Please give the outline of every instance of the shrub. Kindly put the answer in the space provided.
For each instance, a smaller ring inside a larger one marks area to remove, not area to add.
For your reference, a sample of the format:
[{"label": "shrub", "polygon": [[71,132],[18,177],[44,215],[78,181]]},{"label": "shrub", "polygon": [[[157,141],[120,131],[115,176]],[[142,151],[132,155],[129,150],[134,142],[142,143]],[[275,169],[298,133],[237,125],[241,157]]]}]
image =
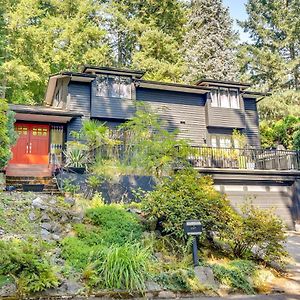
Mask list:
[{"label": "shrub", "polygon": [[170,178],[164,178],[156,187],[154,191],[148,193],[143,202],[143,210],[148,216],[150,220],[157,219],[161,224],[164,233],[172,235],[177,238],[184,238],[183,225],[184,221],[191,219],[199,219],[201,222],[206,232],[224,230],[226,224],[234,212],[230,206],[229,201],[221,194],[214,189],[213,182],[210,177],[200,177],[196,170],[183,170],[178,172]]},{"label": "shrub", "polygon": [[284,247],[284,242],[286,241],[285,232],[285,227],[280,219],[274,214],[273,210],[265,210],[255,207],[251,204],[247,203],[242,208],[243,217],[237,218],[232,222],[228,224],[227,230],[223,232],[226,239],[231,241],[230,243],[233,253],[236,257],[252,257],[254,254],[256,258],[264,259],[264,261],[269,262],[275,261],[278,263],[283,263],[283,258],[287,256],[287,253]]},{"label": "shrub", "polygon": [[46,255],[48,249],[44,242],[36,241],[26,241],[15,240],[11,241],[0,241],[0,275],[8,275],[13,276],[16,280],[17,285],[20,292],[25,294],[44,290],[48,288],[58,286],[59,281],[50,263],[49,259]]},{"label": "shrub", "polygon": [[203,286],[201,286],[199,282],[195,279],[195,275],[193,271],[188,269],[178,269],[176,270],[171,270],[167,272],[163,272],[155,276],[154,275],[154,280],[164,287],[165,288],[176,291],[199,291],[203,290]]},{"label": "shrub", "polygon": [[61,256],[71,265],[78,271],[79,271],[85,268],[89,261],[90,251],[91,253],[91,248],[82,241],[75,237],[66,237],[62,242],[62,251]]},{"label": "shrub", "polygon": [[140,246],[139,244],[129,244],[127,243],[121,246],[117,246],[113,245],[100,253],[96,255],[100,258],[94,262],[93,266],[96,276],[93,276],[94,280],[93,284],[105,289],[118,289],[130,291],[136,291],[134,290],[143,291],[145,288],[145,281],[147,277],[150,254],[149,250]]},{"label": "shrub", "polygon": [[99,243],[105,244],[109,246],[112,244],[122,245],[129,241],[137,241],[141,239],[143,229],[138,219],[134,214],[127,212],[122,208],[112,205],[103,205],[105,206],[89,209],[87,210],[86,215],[87,220],[93,225],[98,227],[98,229],[89,230],[86,226],[87,231],[81,230],[78,233],[80,237],[85,239],[86,242],[89,239],[95,241],[95,236],[98,240],[99,237]]},{"label": "shrub", "polygon": [[255,265],[253,262],[245,260],[235,260],[230,262],[222,264],[213,264],[212,266],[214,275],[219,282],[239,291],[242,291],[248,294],[253,294],[254,290],[249,280],[255,270]]}]

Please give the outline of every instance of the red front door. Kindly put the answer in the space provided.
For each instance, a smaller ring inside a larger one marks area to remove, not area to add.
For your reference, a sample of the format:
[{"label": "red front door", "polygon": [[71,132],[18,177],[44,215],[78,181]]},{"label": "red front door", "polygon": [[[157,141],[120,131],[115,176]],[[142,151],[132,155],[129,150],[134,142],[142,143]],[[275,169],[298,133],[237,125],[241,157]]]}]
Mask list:
[{"label": "red front door", "polygon": [[19,135],[16,145],[12,149],[13,157],[10,163],[13,164],[49,164],[49,155],[48,157],[49,149],[49,125],[35,124],[16,123],[15,128]]}]

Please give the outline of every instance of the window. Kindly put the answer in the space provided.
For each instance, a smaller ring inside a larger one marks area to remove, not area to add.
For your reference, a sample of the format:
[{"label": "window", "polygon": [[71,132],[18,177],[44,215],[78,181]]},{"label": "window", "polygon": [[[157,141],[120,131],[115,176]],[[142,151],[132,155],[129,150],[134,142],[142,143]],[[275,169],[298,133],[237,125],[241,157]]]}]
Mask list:
[{"label": "window", "polygon": [[233,139],[232,135],[221,135],[217,134],[219,135],[211,135],[210,137],[210,141],[211,147],[228,148],[239,148],[238,141]]},{"label": "window", "polygon": [[127,77],[115,76],[98,76],[97,79],[97,87],[96,96],[107,97],[120,98],[124,98],[131,99],[131,78]]},{"label": "window", "polygon": [[61,88],[57,89],[57,90],[55,94],[53,105],[55,107],[59,107],[61,108],[63,103],[62,100],[62,89]]},{"label": "window", "polygon": [[211,91],[211,106],[214,107],[220,107],[238,109],[240,108],[240,104],[239,93],[237,89],[230,89],[220,88]]}]

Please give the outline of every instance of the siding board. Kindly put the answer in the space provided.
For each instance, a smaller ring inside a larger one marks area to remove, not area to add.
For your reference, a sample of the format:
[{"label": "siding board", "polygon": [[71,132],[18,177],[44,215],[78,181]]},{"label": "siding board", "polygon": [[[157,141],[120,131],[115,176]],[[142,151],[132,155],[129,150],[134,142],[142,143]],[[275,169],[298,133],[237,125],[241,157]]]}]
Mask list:
[{"label": "siding board", "polygon": [[71,120],[67,127],[67,141],[73,140],[72,136],[69,134],[73,131],[79,131],[82,126],[82,121],[85,119],[90,119],[90,84],[88,83],[70,82],[68,89],[69,94],[68,97],[68,102],[67,107],[71,110],[83,113],[84,116],[82,118],[78,117]]},{"label": "siding board", "polygon": [[141,88],[137,88],[136,95],[137,101],[142,101],[150,106],[161,118],[165,123],[168,130],[172,131],[179,130],[178,138],[189,139],[192,145],[200,145],[205,143],[206,135],[205,108],[205,104],[206,100],[204,96],[197,94],[189,94],[181,92],[160,90]]},{"label": "siding board", "polygon": [[260,147],[259,125],[259,121],[257,109],[256,99],[245,98],[244,100],[245,106],[245,115],[246,133],[248,140],[249,145],[257,147]]}]

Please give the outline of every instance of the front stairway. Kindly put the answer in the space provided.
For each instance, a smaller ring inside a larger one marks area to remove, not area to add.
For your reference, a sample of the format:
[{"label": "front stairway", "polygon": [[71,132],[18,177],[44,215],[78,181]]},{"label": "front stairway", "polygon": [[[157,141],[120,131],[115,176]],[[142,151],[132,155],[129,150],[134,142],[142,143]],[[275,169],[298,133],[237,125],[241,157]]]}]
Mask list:
[{"label": "front stairway", "polygon": [[43,185],[43,190],[40,192],[39,190],[39,193],[51,194],[52,195],[59,195],[61,194],[59,190],[58,189],[55,179],[51,177],[22,177],[10,176],[6,176],[6,186],[9,187],[15,187],[17,192],[18,191],[23,191],[23,186],[30,185],[31,185],[31,189],[34,190],[34,187],[39,185]]},{"label": "front stairway", "polygon": [[28,188],[28,184],[30,190],[34,190],[39,185],[43,185],[43,189],[42,193],[53,194],[60,194],[55,180],[52,176],[51,167],[48,165],[32,164],[9,164],[6,170],[6,187],[15,187],[17,191],[23,191],[24,186]]}]

